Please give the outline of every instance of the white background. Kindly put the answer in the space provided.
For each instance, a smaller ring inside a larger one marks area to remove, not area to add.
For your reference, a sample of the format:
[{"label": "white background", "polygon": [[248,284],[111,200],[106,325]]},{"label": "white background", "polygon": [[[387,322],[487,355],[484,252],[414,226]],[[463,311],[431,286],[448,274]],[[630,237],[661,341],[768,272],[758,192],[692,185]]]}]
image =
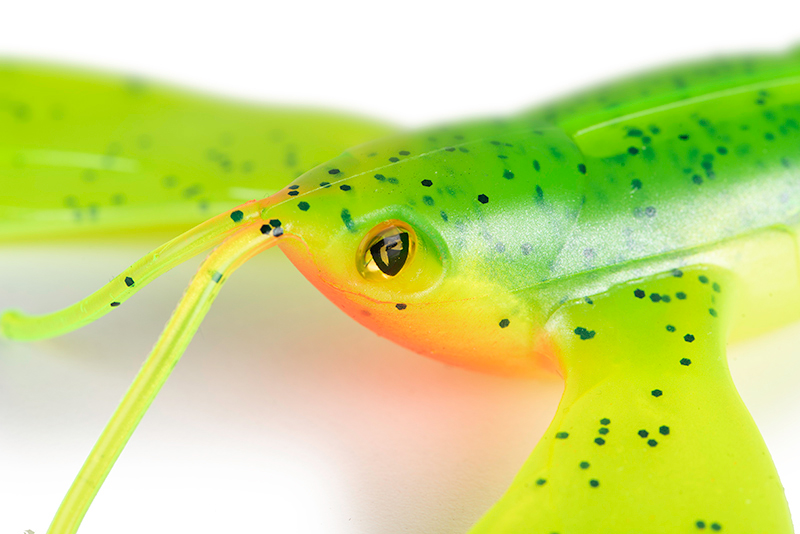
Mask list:
[{"label": "white background", "polygon": [[[128,445],[86,517],[80,533],[228,533],[297,532],[389,534],[405,532],[461,534],[500,496],[547,426],[561,392],[560,382],[540,383],[484,376],[443,366],[393,346],[349,320],[315,292],[276,250],[247,263],[227,284],[182,361]],[[124,71],[251,100],[310,104],[353,111],[411,126],[472,115],[512,111],[582,86],[642,68],[715,53],[781,49],[800,42],[800,3],[760,1],[737,10],[733,2],[497,2],[277,2],[94,2],[69,0],[61,2],[4,2],[0,10],[0,54],[56,60]],[[44,533],[54,511],[97,436],[161,330],[198,262],[190,262],[163,277],[105,319],[62,338],[30,344],[0,343],[0,534]],[[170,235],[132,239],[5,244],[0,247],[0,308],[15,306],[34,312],[50,311],[84,297]],[[795,325],[730,350],[733,375],[772,452],[795,514],[800,514],[800,461],[796,455],[800,408],[800,327]]]}]

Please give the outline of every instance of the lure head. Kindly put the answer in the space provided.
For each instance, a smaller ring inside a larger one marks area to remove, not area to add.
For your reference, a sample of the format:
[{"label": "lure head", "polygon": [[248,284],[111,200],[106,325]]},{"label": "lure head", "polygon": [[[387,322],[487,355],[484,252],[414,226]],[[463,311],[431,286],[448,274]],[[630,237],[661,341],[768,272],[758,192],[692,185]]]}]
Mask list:
[{"label": "lure head", "polygon": [[534,375],[553,368],[553,359],[541,329],[550,311],[533,288],[547,282],[580,205],[580,154],[563,134],[521,122],[509,123],[485,122],[391,138],[358,147],[306,173],[270,199],[261,217],[282,224],[281,248],[308,279],[342,310],[375,332],[413,350],[449,363],[492,372]]}]

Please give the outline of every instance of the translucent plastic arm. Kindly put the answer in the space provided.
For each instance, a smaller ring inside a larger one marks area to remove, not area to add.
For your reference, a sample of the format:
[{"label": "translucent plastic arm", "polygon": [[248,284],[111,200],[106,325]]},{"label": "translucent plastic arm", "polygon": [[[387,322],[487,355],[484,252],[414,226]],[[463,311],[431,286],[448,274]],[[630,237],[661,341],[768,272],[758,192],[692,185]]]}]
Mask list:
[{"label": "translucent plastic arm", "polygon": [[251,201],[230,211],[218,215],[191,229],[154,250],[139,260],[110,282],[88,297],[59,311],[43,315],[28,315],[16,310],[8,310],[0,316],[0,332],[8,339],[28,341],[55,337],[82,327],[101,317],[125,301],[153,280],[184,261],[208,249],[218,245],[237,229],[254,217],[258,217],[259,203]]},{"label": "translucent plastic arm", "polygon": [[66,495],[48,531],[49,534],[75,534],[86,512],[113,465],[144,414],[158,393],[195,333],[226,278],[247,259],[273,245],[279,238],[260,233],[258,224],[252,224],[240,229],[237,233],[230,237],[205,260],[191,282],[154,348],[108,423]]}]

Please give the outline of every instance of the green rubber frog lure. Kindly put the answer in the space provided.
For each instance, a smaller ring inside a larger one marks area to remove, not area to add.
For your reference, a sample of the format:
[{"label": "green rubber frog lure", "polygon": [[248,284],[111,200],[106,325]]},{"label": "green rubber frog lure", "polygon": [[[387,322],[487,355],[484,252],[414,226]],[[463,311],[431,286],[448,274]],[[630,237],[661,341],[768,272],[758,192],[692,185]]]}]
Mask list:
[{"label": "green rubber frog lure", "polygon": [[691,533],[709,531],[780,534],[793,532],[787,501],[765,444],[735,389],[727,367],[725,343],[777,327],[800,317],[800,50],[782,55],[735,57],[673,67],[607,85],[511,117],[467,122],[409,132],[350,117],[233,103],[134,80],[10,61],[0,65],[0,239],[197,225],[150,253],[85,300],[50,315],[29,316],[13,310],[2,314],[2,333],[11,340],[45,339],[74,330],[113,310],[159,275],[190,257],[211,249],[154,348],[84,464],[51,524],[49,534],[73,534],[136,426],[186,348],[222,285],[241,263],[276,245],[313,284],[349,316],[381,335],[428,357],[476,370],[534,377],[557,372],[567,384],[554,420],[504,497],[469,531],[473,534]]}]

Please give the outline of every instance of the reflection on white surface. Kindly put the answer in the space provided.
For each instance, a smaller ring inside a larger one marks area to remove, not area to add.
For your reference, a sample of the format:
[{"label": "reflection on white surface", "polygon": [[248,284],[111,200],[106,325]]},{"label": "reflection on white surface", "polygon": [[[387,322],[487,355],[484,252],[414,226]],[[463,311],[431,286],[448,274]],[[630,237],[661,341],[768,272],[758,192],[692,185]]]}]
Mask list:
[{"label": "reflection on white surface", "polygon": [[[560,383],[541,384],[477,375],[424,359],[375,336],[328,304],[275,249],[251,261],[230,279],[180,364],[126,448],[86,517],[80,533],[166,531],[222,532],[265,531],[282,525],[291,532],[361,533],[423,531],[463,533],[504,490],[549,422],[562,388]],[[197,261],[169,273],[97,323],[60,338],[31,344],[0,342],[0,473],[0,498],[11,512],[0,514],[0,532],[44,531],[61,498],[112,411],[153,344],[196,267]],[[5,245],[0,270],[0,307],[11,305],[37,312],[55,309],[89,293],[160,241],[152,239],[121,244],[110,241]]]},{"label": "reflection on white surface", "polygon": [[[231,277],[180,364],[129,443],[85,519],[80,533],[191,532],[462,533],[501,495],[548,425],[562,390],[560,382],[540,383],[485,376],[448,367],[403,350],[365,330],[329,304],[302,278],[276,249],[251,261]],[[44,532],[66,489],[163,326],[196,267],[198,261],[176,268],[99,322],[61,338],[29,344],[0,341],[0,499],[0,532]],[[158,243],[161,236],[119,243],[109,240],[3,246],[0,267],[0,307],[11,305],[39,313],[57,308],[89,293]],[[737,385],[769,444],[794,510],[800,509],[800,468],[793,452],[800,398],[795,384],[800,377],[800,327],[795,326],[732,349],[731,364]]]}]

